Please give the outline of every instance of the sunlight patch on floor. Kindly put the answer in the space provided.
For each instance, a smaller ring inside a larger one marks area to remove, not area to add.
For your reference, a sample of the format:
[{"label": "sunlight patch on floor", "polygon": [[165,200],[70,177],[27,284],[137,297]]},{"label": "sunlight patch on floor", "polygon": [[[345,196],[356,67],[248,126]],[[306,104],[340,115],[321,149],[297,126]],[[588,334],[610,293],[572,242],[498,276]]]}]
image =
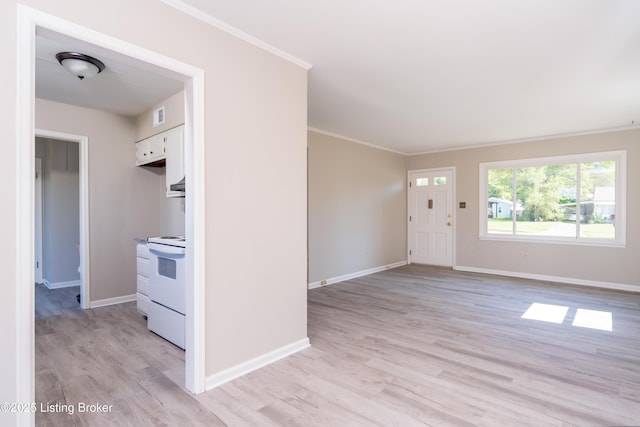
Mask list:
[{"label": "sunlight patch on floor", "polygon": [[[578,308],[572,322],[572,326],[601,330],[611,332],[613,328],[612,312],[593,310]],[[521,317],[525,319],[542,321],[559,324],[563,323],[570,307],[557,305],[537,303],[532,303]]]},{"label": "sunlight patch on floor", "polygon": [[536,320],[560,324],[564,321],[569,308],[570,307],[537,303],[533,303],[521,317],[525,319]]},{"label": "sunlight patch on floor", "polygon": [[612,313],[610,312],[582,309],[578,308],[572,325],[575,326],[607,331],[612,331]]}]

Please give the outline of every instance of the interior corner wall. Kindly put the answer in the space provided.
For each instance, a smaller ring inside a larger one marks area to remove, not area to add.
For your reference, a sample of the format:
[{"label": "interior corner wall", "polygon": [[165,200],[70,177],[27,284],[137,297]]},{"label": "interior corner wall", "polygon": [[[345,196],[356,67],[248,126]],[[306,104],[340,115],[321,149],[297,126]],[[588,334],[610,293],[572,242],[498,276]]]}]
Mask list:
[{"label": "interior corner wall", "polygon": [[319,133],[308,131],[308,166],[309,280],[310,284],[406,261],[407,246],[406,187],[406,156]]},{"label": "interior corner wall", "polygon": [[[457,150],[410,156],[407,161],[409,170],[451,166],[456,166],[457,175],[456,206],[461,202],[466,202],[466,209],[457,208],[456,247],[456,266],[463,269],[470,267],[476,270],[509,272],[526,277],[539,277],[544,276],[558,278],[571,283],[591,282],[628,286],[637,286],[640,292],[637,261],[640,250],[640,222],[635,219],[640,209],[640,168],[636,167],[640,162],[640,130],[622,131],[560,138],[471,149]],[[479,163],[486,162],[556,156],[615,150],[627,150],[627,209],[626,238],[627,244],[625,248],[544,243],[492,241],[479,239],[479,209],[486,211],[486,207],[479,199]]]},{"label": "interior corner wall", "polygon": [[36,99],[35,112],[36,128],[84,136],[88,136],[90,267],[90,301],[134,295],[136,291],[136,266],[135,237],[161,234],[160,216],[156,214],[165,199],[164,177],[152,171],[135,166],[134,126],[132,119],[91,109],[64,104],[42,99]]}]

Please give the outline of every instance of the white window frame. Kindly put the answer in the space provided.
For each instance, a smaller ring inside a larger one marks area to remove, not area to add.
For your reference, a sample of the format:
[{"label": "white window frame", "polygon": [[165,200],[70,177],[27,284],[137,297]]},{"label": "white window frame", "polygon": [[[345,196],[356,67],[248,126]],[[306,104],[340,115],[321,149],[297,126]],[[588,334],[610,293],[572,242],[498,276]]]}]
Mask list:
[{"label": "white window frame", "polygon": [[[480,203],[479,216],[479,240],[490,240],[528,242],[551,243],[596,246],[619,247],[626,247],[626,179],[627,175],[626,166],[627,150],[614,151],[536,158],[491,162],[484,162],[479,164],[479,199]],[[488,233],[487,205],[488,195],[488,170],[493,169],[504,169],[595,162],[595,161],[614,160],[616,164],[616,186],[615,190],[616,204],[615,239],[600,239],[581,237],[541,236]]]}]

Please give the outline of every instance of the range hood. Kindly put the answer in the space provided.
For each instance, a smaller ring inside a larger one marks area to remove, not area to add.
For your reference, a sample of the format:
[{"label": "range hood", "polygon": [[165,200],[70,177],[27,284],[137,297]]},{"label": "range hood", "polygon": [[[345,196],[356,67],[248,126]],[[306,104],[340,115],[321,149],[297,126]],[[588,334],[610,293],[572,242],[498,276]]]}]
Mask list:
[{"label": "range hood", "polygon": [[170,191],[179,191],[184,193],[185,191],[185,179],[184,176],[181,180],[176,183],[170,185]]}]

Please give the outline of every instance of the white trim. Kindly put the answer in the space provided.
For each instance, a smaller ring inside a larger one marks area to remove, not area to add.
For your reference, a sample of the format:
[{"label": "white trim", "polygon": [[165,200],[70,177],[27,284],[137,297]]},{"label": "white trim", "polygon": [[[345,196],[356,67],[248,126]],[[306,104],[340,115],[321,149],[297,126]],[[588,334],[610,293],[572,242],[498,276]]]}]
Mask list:
[{"label": "white trim", "polygon": [[200,70],[185,83],[185,121],[184,136],[186,193],[190,196],[185,198],[185,233],[187,241],[192,242],[186,249],[186,283],[193,283],[193,286],[187,286],[186,293],[185,352],[185,387],[193,393],[201,393],[205,391],[206,372],[205,367],[206,338],[205,331],[205,244],[206,226],[205,159],[204,145],[205,137],[205,80],[204,71]]},{"label": "white trim", "polygon": [[237,365],[219,372],[206,378],[206,391],[210,390],[249,373],[300,351],[310,347],[309,337],[292,343]]},{"label": "white trim", "polygon": [[80,304],[82,309],[87,309],[91,306],[90,295],[90,248],[89,243],[90,239],[89,216],[89,141],[88,136],[78,135],[49,130],[39,129],[35,129],[34,133],[36,137],[67,141],[78,143],[79,147],[79,188],[80,254],[81,299]]},{"label": "white trim", "polygon": [[45,279],[43,281],[44,286],[51,290],[72,287],[77,286],[81,286],[81,280],[77,280],[51,283],[49,280]]},{"label": "white trim", "polygon": [[321,281],[313,282],[308,284],[308,289],[314,289],[326,286],[345,281],[364,276],[394,268],[406,265],[407,261],[405,260],[382,266],[368,269],[335,277],[327,279]]},{"label": "white trim", "polygon": [[128,295],[97,300],[91,302],[90,308],[95,308],[113,305],[125,303],[135,301],[137,300],[137,294],[131,294],[133,295]]},{"label": "white trim", "polygon": [[288,61],[307,70],[312,68],[311,64],[296,57],[273,46],[241,30],[214,17],[207,13],[180,0],[160,0],[165,4],[193,17],[229,34]]},{"label": "white trim", "polygon": [[[193,140],[185,140],[185,151],[191,148],[196,155],[186,159],[185,170],[193,169],[192,182],[186,185],[192,192],[189,198],[197,210],[204,207],[204,94],[204,71],[188,64],[98,32],[71,22],[26,6],[17,4],[16,80],[16,266],[16,402],[32,402],[35,398],[34,376],[35,370],[34,356],[35,352],[34,311],[35,287],[19,285],[34,282],[33,190],[34,126],[35,34],[36,26],[63,34],[142,61],[185,78],[185,93],[192,91],[186,96],[193,101],[193,111],[185,105],[185,135],[191,136]],[[187,317],[186,340],[194,345],[185,353],[185,387],[193,393],[204,392],[205,376],[205,300],[204,296],[205,276],[204,213],[197,214],[192,208],[193,218],[185,214],[186,238],[193,242],[193,252],[187,252],[186,260],[193,265],[193,292],[187,292],[187,303],[194,311]],[[27,411],[18,414],[18,424],[28,426],[34,425],[34,414]],[[135,301],[135,294],[130,297]]]},{"label": "white trim", "polygon": [[479,237],[479,240],[484,241],[493,241],[512,242],[552,244],[586,246],[620,248],[627,248],[627,242],[621,242],[613,241],[610,239],[594,239],[584,238],[578,239],[571,237],[561,238],[563,237],[549,236],[541,236],[515,235],[503,234],[505,235],[495,234],[487,234],[489,235]]},{"label": "white trim", "polygon": [[35,198],[34,213],[35,224],[34,233],[35,257],[35,283],[43,283],[44,278],[43,275],[44,266],[43,257],[43,229],[44,225],[43,216],[44,203],[43,192],[43,171],[42,158],[35,157],[35,172],[38,177],[35,181],[35,185],[34,194]]},{"label": "white trim", "polygon": [[312,127],[307,127],[307,130],[313,132],[332,137],[346,141],[355,143],[377,149],[394,153],[402,155],[407,157],[407,154],[403,152],[373,144],[356,139],[348,137],[335,133],[327,131]]},{"label": "white trim", "polygon": [[637,125],[582,131],[548,135],[510,140],[499,142],[491,142],[454,147],[435,149],[426,151],[406,153],[407,156],[414,156],[444,152],[483,148],[531,142],[567,138],[580,136],[601,134],[618,132],[632,130],[636,130],[640,127]]},{"label": "white trim", "polygon": [[[16,220],[15,238],[16,262],[16,280],[14,285],[16,294],[16,336],[15,349],[16,371],[15,402],[35,402],[35,396],[35,286],[29,285],[34,283],[35,272],[33,267],[34,253],[34,160],[35,154],[34,125],[35,23],[28,9],[18,4],[17,8],[16,73],[16,200],[15,204]],[[17,426],[32,426],[35,422],[35,415],[27,411],[17,413],[15,420]],[[7,347],[11,347],[15,343],[6,343]]]},{"label": "white trim", "polygon": [[640,293],[640,283],[636,285],[630,284],[619,283],[588,280],[576,278],[556,276],[510,271],[498,270],[483,268],[464,266],[455,266],[454,270],[460,271],[495,275],[544,281],[600,288],[639,293]]}]

